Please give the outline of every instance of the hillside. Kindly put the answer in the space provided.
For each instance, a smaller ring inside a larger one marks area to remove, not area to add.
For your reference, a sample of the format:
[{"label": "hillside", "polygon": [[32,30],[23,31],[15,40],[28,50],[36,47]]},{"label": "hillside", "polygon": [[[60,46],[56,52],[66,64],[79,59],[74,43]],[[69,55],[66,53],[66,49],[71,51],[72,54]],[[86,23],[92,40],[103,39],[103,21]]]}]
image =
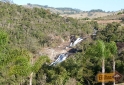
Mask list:
[{"label": "hillside", "polygon": [[[4,2],[0,2],[0,59],[0,85],[57,85],[89,85],[87,84],[96,85],[100,85],[102,84],[96,81],[96,77],[97,73],[101,72],[102,66],[101,58],[104,58],[105,54],[105,72],[109,73],[113,71],[112,62],[113,64],[113,55],[116,63],[116,69],[120,74],[124,75],[124,52],[123,48],[124,36],[124,28],[123,24],[124,20],[122,18],[120,22],[103,23],[99,23],[95,20],[91,20],[77,19],[70,17],[63,17],[56,13],[53,13],[49,10],[43,8],[37,7],[30,7],[17,5]],[[54,66],[49,65],[62,53],[67,53],[68,56],[66,60]],[[76,39],[82,38],[84,40],[75,46],[69,47],[70,42],[71,40],[71,36],[75,36]],[[124,82],[123,78],[116,83]],[[113,82],[107,82],[106,85],[111,85]],[[119,44],[118,48],[116,44],[118,42],[123,42]],[[67,9],[70,10],[72,9]]]}]

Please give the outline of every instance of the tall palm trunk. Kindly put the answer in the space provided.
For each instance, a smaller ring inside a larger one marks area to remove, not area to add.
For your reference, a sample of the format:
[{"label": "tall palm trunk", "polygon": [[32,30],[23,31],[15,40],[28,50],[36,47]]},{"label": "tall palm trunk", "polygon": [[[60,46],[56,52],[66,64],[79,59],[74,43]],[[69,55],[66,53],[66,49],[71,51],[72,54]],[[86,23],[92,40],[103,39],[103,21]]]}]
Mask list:
[{"label": "tall palm trunk", "polygon": [[[105,58],[102,58],[102,72],[104,75],[105,71]],[[102,82],[103,80],[102,85],[105,85],[104,81],[104,77],[103,75],[103,79]]]},{"label": "tall palm trunk", "polygon": [[30,84],[28,85],[32,85],[32,84],[33,72],[30,74]]},{"label": "tall palm trunk", "polygon": [[[33,73],[32,71],[30,75],[29,85],[32,85]],[[33,65],[33,58],[31,58],[31,65]]]},{"label": "tall palm trunk", "polygon": [[[113,55],[113,73],[115,73],[115,57]],[[115,81],[114,80],[113,85],[115,85]]]}]

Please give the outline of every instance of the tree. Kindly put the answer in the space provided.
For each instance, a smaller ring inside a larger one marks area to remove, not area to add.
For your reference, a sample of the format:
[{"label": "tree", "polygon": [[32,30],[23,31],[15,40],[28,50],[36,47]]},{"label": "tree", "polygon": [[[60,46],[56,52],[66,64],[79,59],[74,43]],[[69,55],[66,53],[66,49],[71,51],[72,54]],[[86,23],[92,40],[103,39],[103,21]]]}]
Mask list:
[{"label": "tree", "polygon": [[[107,47],[110,51],[112,59],[113,59],[113,73],[115,73],[115,55],[117,55],[117,47],[115,42],[114,41],[110,41],[112,42],[108,43]],[[115,85],[115,81],[114,80],[113,85]]]},{"label": "tree", "polygon": [[6,50],[8,50],[7,46],[8,42],[8,36],[7,32],[3,31],[5,30],[0,30],[0,70],[1,68],[0,72],[1,76],[0,74],[0,80],[1,78],[0,84],[2,84],[3,80],[4,82],[6,78],[5,74],[6,76],[6,68],[5,70],[7,59],[8,61],[7,53],[8,55],[8,51]]},{"label": "tree", "polygon": [[30,64],[30,58],[27,51],[25,50],[19,49],[15,49],[11,47],[7,46],[9,47],[4,47],[7,49],[4,49],[1,51],[0,52],[4,51],[2,52],[4,53],[0,53],[0,67],[1,71],[0,72],[2,75],[3,76],[0,76],[2,80],[0,83],[1,84],[5,85],[4,84],[4,83],[9,84],[20,84],[18,83],[22,84],[26,76],[28,76],[31,70],[30,69],[31,65]]},{"label": "tree", "polygon": [[99,32],[97,36],[98,39],[101,39],[107,42],[113,41],[117,41],[120,40],[118,39],[122,37],[118,37],[120,34],[119,32],[118,34],[118,30],[120,29],[118,29],[120,25],[120,23],[112,22],[114,23],[108,23],[104,29],[100,31]]},{"label": "tree", "polygon": [[8,42],[8,35],[4,30],[0,30],[0,46],[5,46]]},{"label": "tree", "polygon": [[[42,56],[38,58],[40,59],[36,60],[38,61],[32,62],[32,68],[31,66],[32,70],[32,71],[30,75],[30,83],[29,81],[30,84],[28,85],[32,85],[33,74],[38,72],[39,70],[45,62],[49,62],[49,60],[47,56]],[[34,63],[34,64],[33,65],[33,63]]]},{"label": "tree", "polygon": [[[87,48],[86,55],[88,55],[94,57],[96,57],[100,59],[101,59],[102,63],[102,73],[105,73],[105,58],[107,58],[109,56],[110,52],[106,47],[105,43],[103,41],[99,40],[95,43],[95,44],[88,49]],[[104,85],[104,81],[103,79],[102,85]]]}]

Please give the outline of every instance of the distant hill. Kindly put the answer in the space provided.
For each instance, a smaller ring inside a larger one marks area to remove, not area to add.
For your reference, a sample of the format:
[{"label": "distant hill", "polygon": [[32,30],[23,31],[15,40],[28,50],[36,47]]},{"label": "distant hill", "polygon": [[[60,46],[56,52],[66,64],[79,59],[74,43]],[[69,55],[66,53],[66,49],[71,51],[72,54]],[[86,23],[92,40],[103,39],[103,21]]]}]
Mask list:
[{"label": "distant hill", "polygon": [[42,8],[50,10],[52,13],[63,14],[73,14],[82,13],[83,11],[79,9],[68,8],[66,7],[62,8],[58,8],[50,7],[46,5],[30,4],[31,3],[29,3],[25,6],[28,7],[32,7],[30,8],[35,7]]},{"label": "distant hill", "polygon": [[90,18],[94,18],[106,16],[113,14],[115,12],[106,12],[100,9],[93,9],[89,11],[84,11],[79,9],[71,8],[66,8],[68,7],[60,8],[62,7],[58,8],[50,7],[48,5],[44,5],[32,4],[28,3],[28,4],[24,6],[28,7],[32,7],[30,8],[35,7],[42,8],[50,10],[52,13],[60,14],[61,16],[66,17],[81,18],[86,18],[86,17]]}]

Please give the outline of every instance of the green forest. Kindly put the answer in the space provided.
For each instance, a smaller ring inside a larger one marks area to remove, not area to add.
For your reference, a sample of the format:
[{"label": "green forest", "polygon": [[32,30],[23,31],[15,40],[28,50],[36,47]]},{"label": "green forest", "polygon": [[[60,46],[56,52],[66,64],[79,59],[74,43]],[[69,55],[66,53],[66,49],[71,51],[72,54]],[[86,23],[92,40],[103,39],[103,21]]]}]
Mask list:
[{"label": "green forest", "polygon": [[[96,80],[96,75],[103,70],[103,64],[105,67],[105,73],[110,73],[116,70],[121,74],[124,75],[124,46],[118,47],[117,44],[119,41],[120,43],[124,42],[124,22],[123,17],[120,23],[115,22],[106,24],[100,24],[96,21],[90,20],[88,21],[80,19],[76,19],[69,17],[62,17],[57,14],[52,13],[48,10],[40,8],[30,8],[19,5],[2,2],[0,2],[0,85],[101,85],[101,83]],[[97,29],[98,31],[96,36],[92,36],[79,44],[75,47],[82,50],[82,52],[78,52],[74,54],[69,56],[65,61],[55,66],[48,66],[52,62],[49,57],[50,56],[45,55],[41,55],[35,56],[37,55],[37,51],[47,47],[52,48],[57,47],[62,41],[61,39],[68,41],[70,35],[85,36],[90,35],[95,31],[92,29]],[[113,85],[113,82],[108,82],[104,85]],[[115,83],[124,82],[124,79],[123,79]],[[52,38],[52,36],[57,37],[61,38]],[[114,69],[113,62],[115,65],[115,69]]]}]

